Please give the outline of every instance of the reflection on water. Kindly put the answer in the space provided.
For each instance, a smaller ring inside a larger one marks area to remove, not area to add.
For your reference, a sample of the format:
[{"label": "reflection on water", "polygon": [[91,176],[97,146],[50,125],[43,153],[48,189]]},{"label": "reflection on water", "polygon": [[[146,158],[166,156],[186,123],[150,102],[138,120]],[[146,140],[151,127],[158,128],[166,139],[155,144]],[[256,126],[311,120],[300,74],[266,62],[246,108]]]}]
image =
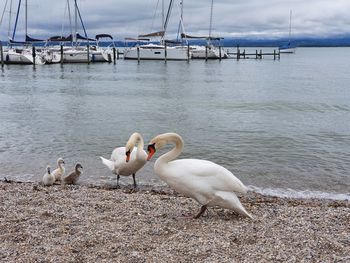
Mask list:
[{"label": "reflection on water", "polygon": [[[44,173],[47,164],[54,166],[57,157],[64,157],[68,172],[78,160],[84,167],[83,181],[88,182],[100,182],[113,179],[112,174],[103,166],[98,157],[103,156],[108,158],[115,147],[124,145],[131,133],[138,131],[143,135],[146,143],[157,134],[170,131],[179,133],[185,139],[185,149],[181,157],[207,159],[227,167],[246,184],[266,188],[286,188],[343,193],[350,193],[350,98],[348,69],[350,65],[343,55],[345,49],[298,49],[296,55],[284,55],[280,61],[266,60],[239,60],[175,62],[144,61],[140,62],[119,60],[116,65],[108,64],[51,65],[37,66],[35,71],[31,66],[5,66],[0,79],[0,161],[2,165],[0,176],[16,177],[22,180],[39,180]],[[153,159],[138,175],[138,182],[158,185],[159,181],[153,174]],[[122,178],[122,183],[131,184],[132,178]]]}]

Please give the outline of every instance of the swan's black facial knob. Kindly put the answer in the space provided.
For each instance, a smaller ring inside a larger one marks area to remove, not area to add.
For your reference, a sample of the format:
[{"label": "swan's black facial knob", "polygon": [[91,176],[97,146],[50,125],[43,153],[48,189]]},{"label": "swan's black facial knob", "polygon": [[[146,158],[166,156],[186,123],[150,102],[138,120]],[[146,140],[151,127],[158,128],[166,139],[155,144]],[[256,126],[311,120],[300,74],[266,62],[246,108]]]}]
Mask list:
[{"label": "swan's black facial knob", "polygon": [[130,158],[130,151],[129,149],[126,153],[126,162],[129,162]]},{"label": "swan's black facial knob", "polygon": [[156,151],[155,147],[155,143],[151,144],[149,144],[147,148],[148,154],[147,160],[149,161],[152,157]]}]

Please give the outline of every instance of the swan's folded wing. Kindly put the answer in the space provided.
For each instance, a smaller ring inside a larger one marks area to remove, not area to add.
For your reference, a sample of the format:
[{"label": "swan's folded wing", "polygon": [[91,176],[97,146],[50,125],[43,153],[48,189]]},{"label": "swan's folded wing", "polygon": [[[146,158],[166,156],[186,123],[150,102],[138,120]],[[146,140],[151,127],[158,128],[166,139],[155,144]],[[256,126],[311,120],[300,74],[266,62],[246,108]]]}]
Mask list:
[{"label": "swan's folded wing", "polygon": [[182,167],[179,169],[179,173],[182,173],[184,177],[189,176],[195,177],[195,179],[203,181],[214,190],[227,191],[232,191],[245,194],[247,191],[247,189],[243,183],[228,170],[221,166],[210,161],[197,159],[180,159],[168,163],[168,165],[174,164],[177,168]]},{"label": "swan's folded wing", "polygon": [[125,147],[117,147],[119,148],[115,148],[112,153],[111,156],[110,160],[115,162],[116,161],[117,161],[123,158],[125,161],[126,157],[125,152],[126,152]]},{"label": "swan's folded wing", "polygon": [[114,163],[115,169],[118,169],[125,165],[130,166],[130,165],[132,166],[137,157],[137,147],[134,147],[134,148],[130,155],[130,159],[128,163],[126,161],[125,147],[120,147],[116,149],[112,152],[111,160],[115,162]]}]

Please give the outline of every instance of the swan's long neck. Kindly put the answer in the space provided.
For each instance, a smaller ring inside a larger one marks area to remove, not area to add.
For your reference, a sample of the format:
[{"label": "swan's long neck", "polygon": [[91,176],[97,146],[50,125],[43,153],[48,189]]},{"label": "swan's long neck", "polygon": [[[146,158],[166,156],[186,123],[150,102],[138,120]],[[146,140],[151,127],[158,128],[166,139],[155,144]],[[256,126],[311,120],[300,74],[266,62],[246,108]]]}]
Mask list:
[{"label": "swan's long neck", "polygon": [[175,147],[170,151],[164,154],[157,159],[156,163],[160,164],[165,163],[167,163],[173,160],[180,155],[184,147],[184,143],[182,139],[179,135],[175,134],[170,134],[166,136],[165,140],[167,143],[171,143],[171,142],[175,143]]},{"label": "swan's long neck", "polygon": [[62,163],[58,163],[58,167],[62,172],[64,169],[63,164]]},{"label": "swan's long neck", "polygon": [[75,167],[75,171],[78,176],[79,174],[80,176],[81,172],[78,167]]},{"label": "swan's long neck", "polygon": [[142,155],[144,147],[144,141],[141,135],[139,134],[138,134],[136,142],[137,144],[137,154],[138,156]]}]

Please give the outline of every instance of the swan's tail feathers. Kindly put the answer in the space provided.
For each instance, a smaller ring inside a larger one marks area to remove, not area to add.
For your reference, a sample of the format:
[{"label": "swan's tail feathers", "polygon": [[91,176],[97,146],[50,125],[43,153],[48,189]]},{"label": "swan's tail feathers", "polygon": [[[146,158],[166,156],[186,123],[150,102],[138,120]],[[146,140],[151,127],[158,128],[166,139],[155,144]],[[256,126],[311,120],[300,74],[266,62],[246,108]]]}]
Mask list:
[{"label": "swan's tail feathers", "polygon": [[101,156],[100,155],[100,159],[101,159],[103,164],[107,166],[111,171],[113,171],[115,167],[114,164],[114,162],[110,160],[106,159]]},{"label": "swan's tail feathers", "polygon": [[243,206],[238,198],[235,193],[229,192],[218,192],[217,195],[221,200],[218,200],[218,205],[224,208],[230,209],[239,214],[243,216],[248,217],[253,220],[253,216],[249,213],[246,210]]},{"label": "swan's tail feathers", "polygon": [[239,214],[243,216],[250,217],[248,218],[253,219],[252,215],[246,211],[246,210],[241,203],[237,196],[234,193],[233,202],[233,210]]}]

